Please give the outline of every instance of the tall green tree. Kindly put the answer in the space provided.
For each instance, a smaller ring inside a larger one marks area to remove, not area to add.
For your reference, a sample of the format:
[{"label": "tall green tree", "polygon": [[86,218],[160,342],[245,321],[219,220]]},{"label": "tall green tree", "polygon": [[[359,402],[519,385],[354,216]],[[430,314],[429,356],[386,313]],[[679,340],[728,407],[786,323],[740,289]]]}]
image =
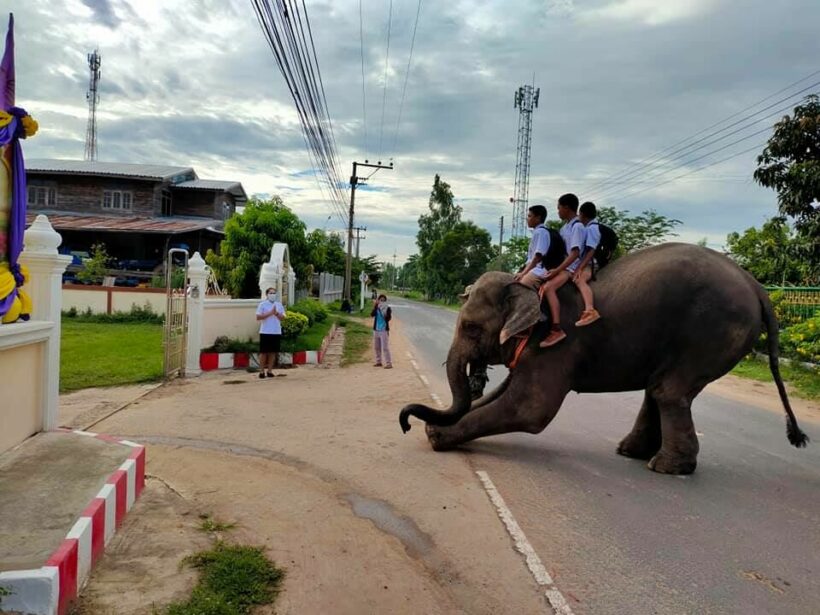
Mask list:
[{"label": "tall green tree", "polygon": [[820,150],[820,97],[814,94],[807,97],[802,105],[798,105],[791,116],[786,116],[774,126],[774,132],[763,151],[757,158],[758,166],[754,173],[754,180],[762,186],[774,189],[777,193],[780,213],[794,218],[796,229],[805,236],[820,237]]},{"label": "tall green tree", "polygon": [[652,210],[646,210],[638,215],[629,215],[629,210],[619,210],[613,207],[599,207],[597,219],[614,230],[619,237],[618,255],[624,254],[664,242],[670,237],[676,236],[674,229],[682,223],[680,220],[669,218]]},{"label": "tall green tree", "polygon": [[487,270],[502,271],[513,273],[517,271],[525,264],[530,238],[528,237],[513,237],[504,242],[501,255],[499,256],[496,249],[492,260],[488,263]]},{"label": "tall green tree", "polygon": [[450,185],[442,180],[436,173],[428,205],[429,213],[421,215],[419,219],[419,229],[416,242],[419,248],[422,259],[429,253],[434,243],[455,227],[461,220],[462,208],[454,204],[454,197]]},{"label": "tall green tree", "polygon": [[206,256],[206,262],[212,268],[225,289],[234,297],[255,297],[259,295],[258,278],[261,265],[268,260],[271,248],[276,241],[288,244],[290,258],[300,286],[304,288],[309,282],[310,250],[307,242],[305,225],[282,201],[280,197],[276,196],[266,202],[253,198],[249,200],[242,214],[232,216],[225,224],[225,239],[221,242],[219,255],[209,250]]},{"label": "tall green tree", "polygon": [[478,227],[471,222],[460,222],[440,239],[434,243],[427,257],[429,294],[453,302],[459,293],[463,292],[465,286],[474,282],[485,270],[494,253],[490,235],[487,231]]},{"label": "tall green tree", "polygon": [[792,229],[784,217],[774,217],[763,224],[761,228],[748,228],[743,233],[733,232],[727,236],[727,251],[730,257],[750,273],[760,282],[764,284],[781,285],[785,284],[804,285],[816,284],[820,279],[820,262],[812,261],[808,258],[809,244],[806,238]]}]

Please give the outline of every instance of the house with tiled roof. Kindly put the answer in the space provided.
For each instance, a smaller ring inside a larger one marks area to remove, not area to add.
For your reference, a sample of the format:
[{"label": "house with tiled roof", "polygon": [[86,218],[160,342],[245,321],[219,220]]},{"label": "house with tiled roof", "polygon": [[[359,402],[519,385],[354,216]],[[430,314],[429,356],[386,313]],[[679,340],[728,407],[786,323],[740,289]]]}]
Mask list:
[{"label": "house with tiled roof", "polygon": [[210,248],[217,249],[222,238],[225,221],[246,203],[247,196],[240,182],[200,179],[194,169],[189,167],[52,159],[28,159],[26,163],[28,190],[28,224],[37,214],[46,213],[53,227],[63,236],[62,252],[88,252],[94,243],[103,243],[110,255],[119,261],[138,261],[148,265],[161,262],[169,247],[183,246],[203,254]]}]

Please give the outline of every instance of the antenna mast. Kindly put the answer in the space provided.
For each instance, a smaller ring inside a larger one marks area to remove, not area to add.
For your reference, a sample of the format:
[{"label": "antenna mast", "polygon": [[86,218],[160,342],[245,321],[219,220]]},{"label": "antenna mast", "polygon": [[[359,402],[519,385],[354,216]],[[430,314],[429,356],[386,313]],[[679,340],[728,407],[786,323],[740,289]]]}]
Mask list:
[{"label": "antenna mast", "polygon": [[97,158],[97,138],[96,115],[97,107],[100,101],[98,87],[101,74],[100,68],[101,64],[101,55],[96,48],[94,52],[88,55],[88,63],[90,71],[90,75],[89,88],[87,94],[87,98],[89,109],[85,147],[85,161],[95,161]]},{"label": "antenna mast", "polygon": [[529,85],[523,85],[515,92],[514,107],[519,109],[517,156],[515,179],[515,191],[512,199],[513,211],[511,226],[511,237],[519,237],[526,236],[527,232],[526,215],[527,217],[531,145],[532,117],[533,110],[538,107],[540,88],[536,89]]}]

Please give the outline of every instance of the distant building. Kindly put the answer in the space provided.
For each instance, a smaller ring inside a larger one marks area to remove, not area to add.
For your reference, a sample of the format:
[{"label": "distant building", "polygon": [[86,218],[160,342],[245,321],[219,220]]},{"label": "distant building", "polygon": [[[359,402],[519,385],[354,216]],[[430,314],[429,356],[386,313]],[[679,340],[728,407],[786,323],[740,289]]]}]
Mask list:
[{"label": "distant building", "polygon": [[170,247],[181,246],[204,253],[210,248],[216,249],[224,234],[224,222],[247,201],[247,196],[240,182],[199,179],[193,168],[185,167],[48,159],[28,159],[26,163],[28,186],[28,225],[40,212],[48,215],[51,224],[63,237],[61,252],[88,251],[94,243],[104,243],[110,255],[121,262],[128,261],[142,265],[134,268],[148,270],[161,262]]}]

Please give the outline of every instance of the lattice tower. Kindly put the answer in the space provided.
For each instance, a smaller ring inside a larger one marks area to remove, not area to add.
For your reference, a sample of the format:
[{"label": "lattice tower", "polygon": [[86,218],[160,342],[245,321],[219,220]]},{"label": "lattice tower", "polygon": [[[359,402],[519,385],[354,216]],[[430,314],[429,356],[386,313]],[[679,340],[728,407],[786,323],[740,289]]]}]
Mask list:
[{"label": "lattice tower", "polygon": [[89,88],[87,94],[87,98],[89,110],[87,128],[85,147],[85,161],[93,161],[97,159],[97,136],[96,115],[97,107],[100,101],[98,87],[101,74],[101,55],[96,48],[94,52],[88,55],[88,63],[90,71],[90,75]]},{"label": "lattice tower", "polygon": [[515,175],[515,187],[512,202],[513,207],[511,229],[511,237],[517,237],[526,236],[528,228],[526,222],[528,203],[532,126],[532,114],[534,109],[538,107],[540,88],[537,89],[530,85],[523,85],[515,92],[514,107],[519,109],[517,156]]}]

